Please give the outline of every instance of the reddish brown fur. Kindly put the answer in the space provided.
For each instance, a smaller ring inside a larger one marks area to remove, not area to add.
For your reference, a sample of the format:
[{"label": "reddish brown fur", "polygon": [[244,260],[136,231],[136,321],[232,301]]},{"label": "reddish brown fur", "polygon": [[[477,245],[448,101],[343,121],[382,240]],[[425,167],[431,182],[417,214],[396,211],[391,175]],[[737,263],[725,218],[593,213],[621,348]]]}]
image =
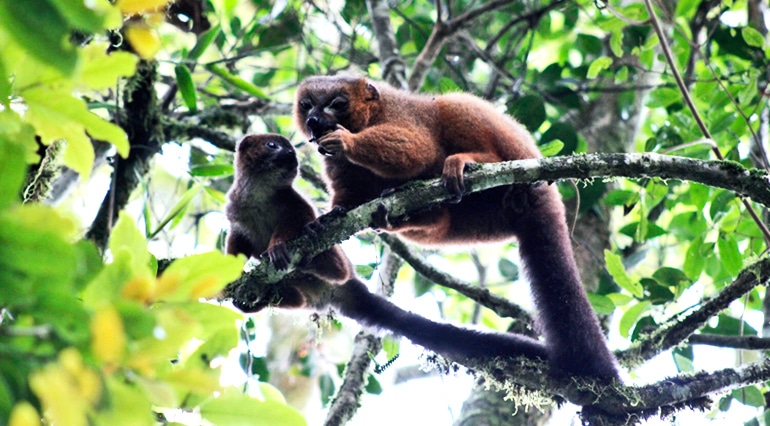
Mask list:
[{"label": "reddish brown fur", "polygon": [[552,364],[571,373],[604,378],[618,378],[615,359],[607,348],[602,331],[586,297],[576,268],[560,195],[553,185],[515,185],[474,193],[461,198],[464,191],[463,173],[466,163],[493,162],[541,157],[530,134],[515,120],[499,112],[489,103],[469,94],[416,95],[358,77],[340,76],[335,77],[311,77],[302,82],[296,94],[295,117],[299,128],[319,144],[319,151],[326,153],[326,173],[334,190],[332,205],[349,209],[378,197],[382,192],[411,180],[441,176],[447,189],[454,194],[459,203],[440,205],[386,228],[416,242],[429,245],[466,244],[506,240],[517,237],[522,258],[529,276]]},{"label": "reddish brown fur", "polygon": [[[293,189],[292,184],[297,174],[298,163],[295,152],[287,139],[279,135],[247,135],[237,145],[235,159],[235,179],[227,195],[228,202],[225,211],[231,225],[226,244],[226,253],[231,254],[244,254],[255,257],[265,254],[281,269],[288,267],[288,254],[285,243],[301,234],[305,226],[316,218],[315,211],[309,202]],[[347,281],[351,273],[349,263],[339,248],[335,247],[316,256],[301,269],[306,272],[311,273],[322,279],[339,283]],[[286,305],[302,302],[287,296]]]}]

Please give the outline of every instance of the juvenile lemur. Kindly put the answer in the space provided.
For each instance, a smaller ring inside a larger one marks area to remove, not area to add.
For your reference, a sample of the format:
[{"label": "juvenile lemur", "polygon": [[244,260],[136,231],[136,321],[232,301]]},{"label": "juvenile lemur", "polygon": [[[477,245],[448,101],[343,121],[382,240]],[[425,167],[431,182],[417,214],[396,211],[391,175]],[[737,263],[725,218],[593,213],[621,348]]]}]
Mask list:
[{"label": "juvenile lemur", "polygon": [[[411,180],[441,177],[445,187],[455,196],[452,201],[395,221],[375,219],[376,225],[423,245],[471,244],[516,239],[538,311],[538,321],[545,337],[548,361],[555,367],[570,373],[607,379],[618,378],[616,360],[608,348],[597,319],[582,287],[571,246],[563,203],[556,186],[516,184],[464,195],[463,171],[467,164],[537,158],[541,156],[531,135],[514,119],[497,111],[492,104],[470,94],[422,95],[414,94],[363,78],[350,76],[308,77],[300,85],[296,93],[294,112],[297,125],[325,155],[325,171],[333,190],[332,204],[339,211],[351,209]],[[509,354],[514,355],[529,350],[513,348]]]},{"label": "juvenile lemur", "polygon": [[[239,308],[254,312],[272,303],[279,307],[291,308],[304,307],[323,309],[328,302],[342,314],[364,324],[393,331],[428,349],[441,354],[470,357],[504,355],[515,353],[546,359],[545,347],[534,339],[510,334],[481,332],[432,321],[401,309],[387,300],[369,292],[366,286],[354,276],[349,260],[337,246],[302,264],[300,272],[289,276],[274,300],[260,301],[248,306],[241,304]],[[235,159],[235,179],[227,195],[226,213],[231,226],[226,245],[226,253],[260,256],[264,253],[281,269],[287,265],[281,261],[285,250],[283,242],[300,234],[305,226],[313,221],[316,215],[309,202],[291,187],[297,172],[297,161],[295,152],[288,140],[279,134],[248,135],[237,144]]]}]

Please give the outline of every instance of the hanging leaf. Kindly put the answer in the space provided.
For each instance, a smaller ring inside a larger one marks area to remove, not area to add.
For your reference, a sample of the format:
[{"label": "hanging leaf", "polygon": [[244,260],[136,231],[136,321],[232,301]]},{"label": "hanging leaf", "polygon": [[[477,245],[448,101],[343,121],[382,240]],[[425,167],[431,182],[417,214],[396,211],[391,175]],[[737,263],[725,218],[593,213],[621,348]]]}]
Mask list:
[{"label": "hanging leaf", "polygon": [[178,88],[185,104],[191,112],[197,112],[197,96],[194,84],[192,80],[192,76],[187,66],[180,64],[175,66],[175,72]]}]

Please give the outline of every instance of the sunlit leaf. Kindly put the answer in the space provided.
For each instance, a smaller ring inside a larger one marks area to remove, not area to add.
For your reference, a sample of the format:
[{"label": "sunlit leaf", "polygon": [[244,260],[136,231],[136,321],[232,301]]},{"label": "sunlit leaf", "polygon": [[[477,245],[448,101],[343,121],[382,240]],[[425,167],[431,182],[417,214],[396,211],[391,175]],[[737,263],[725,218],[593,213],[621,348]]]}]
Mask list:
[{"label": "sunlit leaf", "polygon": [[234,173],[234,168],[232,164],[205,164],[207,165],[202,165],[191,167],[190,172],[191,176],[202,177],[223,177],[230,176]]},{"label": "sunlit leaf", "polygon": [[158,287],[158,296],[168,301],[196,300],[201,297],[211,297],[221,290],[228,283],[240,277],[246,258],[242,256],[236,257],[225,255],[219,252],[210,252],[189,256],[176,260],[164,271],[159,280]]},{"label": "sunlit leaf", "polygon": [[133,24],[127,26],[125,29],[125,37],[133,49],[141,58],[146,60],[153,59],[160,50],[162,46],[160,41],[154,29],[148,25],[144,24]]},{"label": "sunlit leaf", "polygon": [[155,12],[164,8],[170,0],[119,0],[115,3],[122,13],[126,15],[141,14],[151,12]]},{"label": "sunlit leaf", "polygon": [[681,100],[681,95],[679,91],[671,88],[662,87],[654,90],[650,92],[646,106],[651,107],[649,108],[665,107],[670,105]]},{"label": "sunlit leaf", "polygon": [[694,281],[699,278],[704,268],[706,259],[700,254],[700,248],[703,241],[702,236],[701,238],[697,238],[690,243],[685,255],[683,270],[689,279]]},{"label": "sunlit leaf", "polygon": [[761,48],[765,45],[765,38],[759,31],[754,28],[746,26],[741,29],[741,34],[744,40],[749,46]]},{"label": "sunlit leaf", "polygon": [[0,163],[4,167],[0,167],[0,209],[5,208],[21,201],[19,195],[21,187],[25,180],[27,167],[24,157],[23,147],[6,138],[7,137],[0,131]]},{"label": "sunlit leaf", "polygon": [[565,144],[560,140],[556,139],[546,143],[538,147],[541,153],[545,157],[550,157],[555,155],[562,151]]},{"label": "sunlit leaf", "polygon": [[766,402],[763,394],[761,390],[756,386],[747,386],[742,388],[733,390],[731,396],[738,401],[745,405],[756,407],[764,407]]},{"label": "sunlit leaf", "polygon": [[128,152],[128,140],[126,134],[120,127],[108,122],[89,111],[84,101],[73,97],[67,92],[52,93],[48,88],[33,87],[23,93],[29,109],[25,117],[34,126],[44,143],[48,143],[61,139],[66,140],[67,145],[64,157],[65,164],[80,174],[85,180],[90,174],[94,158],[94,151],[86,132],[96,139],[103,140],[114,144],[121,155],[126,156]]},{"label": "sunlit leaf", "polygon": [[628,291],[633,295],[639,298],[643,297],[643,288],[638,280],[632,279],[627,273],[622,263],[622,260],[620,256],[606,249],[604,252],[606,266],[608,271],[618,285],[622,288]]},{"label": "sunlit leaf", "polygon": [[111,305],[105,305],[97,310],[91,318],[90,330],[92,335],[91,350],[95,357],[103,364],[117,366],[125,355],[126,349],[126,337],[122,320],[116,309]]},{"label": "sunlit leaf", "polygon": [[109,242],[109,247],[112,252],[115,259],[122,257],[130,259],[137,276],[143,275],[149,273],[149,263],[150,255],[147,249],[147,241],[137,228],[134,220],[127,212],[121,212],[111,234]]},{"label": "sunlit leaf", "polygon": [[301,426],[307,425],[305,419],[294,409],[286,405],[273,401],[261,401],[242,395],[225,394],[217,398],[211,399],[202,404],[200,410],[202,417],[213,424],[222,425],[266,425]]},{"label": "sunlit leaf", "polygon": [[612,313],[615,309],[615,305],[611,299],[605,296],[592,293],[588,293],[587,295],[590,303],[594,310],[600,315],[608,315]]},{"label": "sunlit leaf", "polygon": [[619,329],[621,336],[628,338],[632,329],[642,315],[649,307],[651,303],[647,301],[643,301],[638,303],[627,310],[620,320]]},{"label": "sunlit leaf", "polygon": [[735,238],[729,234],[720,234],[717,244],[719,255],[723,266],[728,273],[733,276],[737,275],[742,268],[743,264],[742,256]]},{"label": "sunlit leaf", "polygon": [[153,414],[152,404],[148,398],[148,392],[143,388],[138,387],[136,384],[130,384],[118,376],[108,376],[106,380],[106,385],[109,396],[109,403],[104,410],[99,410],[97,417],[99,420],[96,424],[105,425],[121,425],[152,426],[157,424],[156,420]]},{"label": "sunlit leaf", "polygon": [[92,43],[80,50],[81,59],[83,66],[78,76],[78,81],[83,85],[89,88],[99,90],[109,88],[115,86],[119,78],[134,75],[138,59],[135,55],[125,52],[116,51],[108,54],[107,51],[109,46],[105,43]]},{"label": "sunlit leaf", "polygon": [[596,59],[592,62],[588,69],[586,77],[590,79],[595,79],[599,74],[602,71],[609,68],[613,62],[612,58],[605,56]]},{"label": "sunlit leaf", "polygon": [[690,372],[694,372],[695,368],[691,360],[679,354],[674,353],[673,356],[675,364],[678,370],[676,371],[689,373]]},{"label": "sunlit leaf", "polygon": [[8,426],[41,426],[41,416],[33,406],[28,401],[21,401],[14,406],[10,414],[10,417],[8,421]]},{"label": "sunlit leaf", "polygon": [[206,69],[210,71],[217,76],[230,85],[243,91],[253,96],[264,99],[268,99],[268,97],[262,90],[238,76],[230,73],[228,70],[223,67],[216,64],[206,65]]}]

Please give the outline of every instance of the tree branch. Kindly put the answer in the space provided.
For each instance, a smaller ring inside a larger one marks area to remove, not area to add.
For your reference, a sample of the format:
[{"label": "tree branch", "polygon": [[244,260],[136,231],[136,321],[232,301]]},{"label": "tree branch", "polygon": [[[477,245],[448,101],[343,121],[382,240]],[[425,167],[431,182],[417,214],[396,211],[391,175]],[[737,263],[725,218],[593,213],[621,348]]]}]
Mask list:
[{"label": "tree branch", "polygon": [[[732,191],[741,196],[746,196],[766,206],[770,206],[770,183],[767,172],[755,169],[749,170],[734,162],[702,160],[649,153],[641,154],[593,154],[521,160],[496,163],[472,164],[465,176],[467,193],[513,183],[550,182],[567,179],[652,178],[687,180]],[[410,182],[387,196],[370,201],[342,215],[331,213],[318,218],[325,228],[314,237],[304,235],[288,242],[288,248],[292,254],[290,267],[285,271],[278,271],[268,262],[264,262],[232,284],[236,286],[247,285],[261,282],[266,284],[278,282],[303,258],[309,258],[348,238],[357,232],[370,227],[372,214],[378,210],[380,204],[384,205],[391,217],[398,217],[450,199],[452,195],[446,191],[439,179]]]},{"label": "tree branch", "polygon": [[136,74],[128,81],[124,95],[125,103],[125,120],[121,124],[128,136],[131,149],[127,159],[117,158],[114,169],[111,188],[107,193],[94,221],[85,237],[91,240],[102,250],[106,247],[112,226],[118,214],[127,203],[132,192],[139,183],[141,178],[149,171],[149,161],[160,149],[162,141],[162,130],[160,126],[160,115],[157,105],[157,98],[154,86],[157,79],[156,62],[142,61],[138,65]]},{"label": "tree branch", "polygon": [[685,342],[689,344],[697,344],[728,348],[748,350],[770,350],[770,338],[763,338],[755,336],[734,336],[707,334],[692,334]]}]

